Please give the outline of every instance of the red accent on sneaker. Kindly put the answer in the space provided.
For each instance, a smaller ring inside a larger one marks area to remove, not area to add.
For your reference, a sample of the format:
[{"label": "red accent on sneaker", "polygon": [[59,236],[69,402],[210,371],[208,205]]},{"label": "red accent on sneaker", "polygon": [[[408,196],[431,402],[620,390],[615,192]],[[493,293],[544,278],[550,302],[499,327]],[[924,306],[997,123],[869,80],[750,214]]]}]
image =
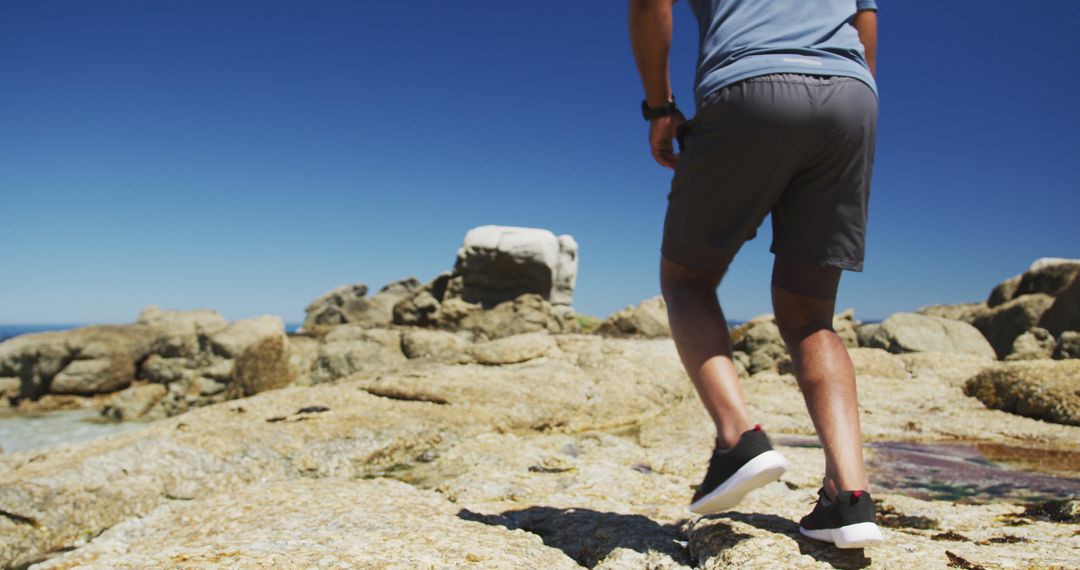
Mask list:
[{"label": "red accent on sneaker", "polygon": [[862,491],[860,490],[856,490],[852,492],[853,497],[857,499],[861,497],[862,493]]},{"label": "red accent on sneaker", "polygon": [[760,424],[756,424],[753,429],[753,431],[758,431],[758,432],[762,431],[762,427]]}]

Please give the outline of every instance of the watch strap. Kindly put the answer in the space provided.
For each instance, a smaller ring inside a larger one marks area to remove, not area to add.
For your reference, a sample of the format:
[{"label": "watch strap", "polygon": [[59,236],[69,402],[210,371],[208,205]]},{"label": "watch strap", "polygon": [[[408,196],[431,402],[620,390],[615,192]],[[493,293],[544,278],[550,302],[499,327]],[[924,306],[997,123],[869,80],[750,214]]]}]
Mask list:
[{"label": "watch strap", "polygon": [[657,118],[673,115],[679,112],[673,96],[670,100],[660,107],[656,108],[649,107],[647,100],[643,100],[641,105],[643,118],[647,121],[651,121]]}]

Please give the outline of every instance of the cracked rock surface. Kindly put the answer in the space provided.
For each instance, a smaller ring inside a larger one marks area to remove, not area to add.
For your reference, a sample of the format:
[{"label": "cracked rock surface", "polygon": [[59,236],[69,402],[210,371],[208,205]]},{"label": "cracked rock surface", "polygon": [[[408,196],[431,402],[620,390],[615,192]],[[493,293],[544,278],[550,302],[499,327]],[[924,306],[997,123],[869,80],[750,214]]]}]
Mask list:
[{"label": "cracked rock surface", "polygon": [[[310,386],[294,386],[211,405],[155,422],[143,430],[70,446],[0,456],[0,564],[7,567],[70,568],[228,567],[233,568],[377,568],[469,567],[488,568],[951,568],[1074,568],[1080,565],[1080,519],[1077,514],[1080,427],[1049,423],[988,408],[963,393],[964,381],[991,361],[943,353],[892,354],[871,348],[856,350],[862,420],[885,545],[845,552],[800,536],[797,526],[820,482],[824,461],[793,376],[766,369],[742,381],[753,415],[793,465],[781,481],[758,490],[731,512],[700,518],[685,509],[693,489],[703,475],[714,436],[710,420],[694,394],[670,339],[627,339],[553,334],[494,346],[530,358],[501,365],[421,354]],[[952,446],[977,443],[1027,451],[1059,464],[1036,479],[979,458],[957,456]],[[1005,487],[967,489],[973,471],[1001,478]],[[342,333],[341,344],[392,342],[371,332],[350,340]],[[1041,496],[1019,494],[1048,482],[1058,486]],[[899,482],[898,473],[916,474]]]}]

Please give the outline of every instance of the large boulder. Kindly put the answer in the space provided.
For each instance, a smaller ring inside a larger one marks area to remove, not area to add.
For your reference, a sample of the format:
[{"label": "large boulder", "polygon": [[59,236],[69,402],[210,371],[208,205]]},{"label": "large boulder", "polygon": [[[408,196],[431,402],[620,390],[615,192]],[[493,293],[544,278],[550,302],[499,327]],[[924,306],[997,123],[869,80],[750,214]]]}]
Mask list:
[{"label": "large boulder", "polygon": [[570,305],[577,267],[577,244],[570,235],[555,236],[549,230],[500,226],[482,226],[470,230],[458,252],[453,271],[441,273],[423,286],[410,289],[393,304],[390,315],[393,324],[469,331],[488,339],[541,330],[552,332],[578,332],[581,327]]},{"label": "large boulder", "polygon": [[1065,331],[1060,335],[1056,349],[1053,357],[1059,359],[1074,358],[1072,359],[1080,358],[1080,332],[1074,331]]},{"label": "large boulder", "polygon": [[1005,358],[1010,352],[1017,337],[1034,327],[1039,326],[1043,315],[1054,303],[1054,298],[1044,293],[1035,293],[1021,296],[1003,303],[976,318],[972,324],[989,340],[999,358]]},{"label": "large boulder", "polygon": [[111,419],[119,421],[138,419],[143,417],[168,393],[168,389],[163,384],[146,383],[131,386],[119,392],[102,407],[102,415]]},{"label": "large boulder", "polygon": [[361,283],[338,286],[312,301],[305,309],[306,318],[304,324],[304,329],[309,330],[321,326],[330,326],[344,324],[349,322],[348,309],[347,307],[356,303],[365,296],[368,290],[368,285]]},{"label": "large boulder", "polygon": [[415,329],[404,333],[402,337],[401,347],[404,355],[410,359],[428,357],[453,357],[464,354],[468,341],[459,334],[441,330]]},{"label": "large boulder", "polygon": [[1080,260],[1072,259],[1044,258],[1036,261],[1022,274],[1004,281],[993,290],[987,303],[991,310],[978,316],[972,323],[988,338],[1001,358],[1005,358],[1011,351],[1013,344],[1020,335],[1035,327],[1044,328],[1056,337],[1067,331],[1080,329]]},{"label": "large boulder", "polygon": [[469,348],[469,353],[479,364],[495,365],[512,364],[526,361],[543,356],[556,348],[556,344],[550,335],[545,332],[535,332],[510,336],[476,344]]},{"label": "large boulder", "polygon": [[345,325],[335,329],[324,337],[323,342],[319,345],[313,373],[313,383],[331,382],[343,377],[358,373],[372,373],[395,366],[407,360],[402,350],[401,337],[399,331],[384,329],[369,329],[359,325]]},{"label": "large boulder", "polygon": [[1039,326],[1046,329],[1054,335],[1059,335],[1067,331],[1080,331],[1080,278],[1076,278],[1070,285],[1057,293],[1053,303],[1042,315],[1039,322]]},{"label": "large boulder", "polygon": [[1017,337],[1014,342],[1010,352],[1005,359],[1009,361],[1018,360],[1032,360],[1052,358],[1057,344],[1056,339],[1046,329],[1035,327]]},{"label": "large boulder", "polygon": [[1022,276],[1012,297],[1036,293],[1042,293],[1057,297],[1074,284],[1080,275],[1080,259],[1042,258],[1034,262]]},{"label": "large boulder", "polygon": [[0,378],[19,378],[21,398],[38,398],[48,393],[87,395],[117,391],[127,386],[136,378],[136,364],[148,354],[157,331],[145,325],[97,325],[68,330],[21,335],[0,343]]},{"label": "large boulder", "polygon": [[671,337],[671,331],[668,319],[666,304],[661,295],[645,300],[635,306],[629,306],[613,314],[606,319],[595,329],[594,333],[609,336]]},{"label": "large boulder", "polygon": [[[301,376],[310,376],[311,364],[291,353],[281,318],[268,316],[231,322],[212,310],[179,311],[165,310],[150,306],[141,313],[135,323],[128,325],[99,325],[69,330],[19,336],[0,344],[0,378],[8,393],[14,379],[19,383],[18,393],[7,397],[19,401],[19,410],[29,412],[50,403],[69,407],[72,398],[84,398],[89,406],[109,400],[105,415],[113,419],[160,418],[178,414],[193,408],[289,385]],[[128,392],[120,392],[135,383],[141,386]]]},{"label": "large boulder", "polygon": [[980,356],[990,359],[996,358],[994,349],[977,329],[961,321],[946,318],[910,313],[896,313],[882,322],[868,341],[870,347],[883,349],[893,353],[920,352],[947,352]]},{"label": "large boulder", "polygon": [[954,304],[932,305],[922,307],[915,311],[917,314],[948,318],[962,321],[971,324],[980,316],[989,312],[989,310],[986,303],[963,303],[961,304]]},{"label": "large boulder", "polygon": [[787,354],[786,346],[781,336],[773,315],[761,315],[735,328],[731,332],[733,350],[736,354],[740,352],[747,355],[744,364],[747,371],[750,375],[767,370],[775,370],[777,365]]},{"label": "large boulder", "polygon": [[998,306],[1014,298],[1021,282],[1023,278],[1023,273],[1005,280],[993,288],[985,304],[991,308]]},{"label": "large boulder", "polygon": [[474,228],[468,231],[458,252],[448,293],[448,297],[459,297],[469,303],[478,303],[488,308],[528,293],[535,293],[554,305],[570,306],[577,272],[578,258],[578,245],[571,235],[556,236],[546,229],[488,225]]},{"label": "large boulder", "polygon": [[303,331],[321,333],[334,326],[349,323],[372,327],[389,325],[393,320],[393,307],[401,300],[409,296],[421,287],[420,282],[413,276],[384,285],[374,296],[366,296],[369,288],[363,283],[340,286],[311,302],[305,309],[306,316]]},{"label": "large boulder", "polygon": [[1057,423],[1080,426],[1080,361],[1074,360],[1055,361],[1050,360],[1005,363],[985,369],[967,381],[964,386],[965,394],[975,397],[989,407],[1020,415]]},{"label": "large boulder", "polygon": [[262,316],[233,322],[210,338],[210,346],[214,354],[232,361],[228,396],[233,397],[249,396],[262,391],[287,386],[293,379],[290,373],[288,341],[281,318],[274,316]]},{"label": "large boulder", "polygon": [[554,306],[538,294],[528,293],[486,309],[481,303],[470,303],[459,297],[447,298],[441,302],[436,296],[437,289],[425,287],[397,304],[394,308],[394,323],[402,325],[425,326],[455,331],[469,332],[481,339],[494,339],[528,332],[545,331],[556,333],[576,333],[580,327],[571,308],[564,306]]}]

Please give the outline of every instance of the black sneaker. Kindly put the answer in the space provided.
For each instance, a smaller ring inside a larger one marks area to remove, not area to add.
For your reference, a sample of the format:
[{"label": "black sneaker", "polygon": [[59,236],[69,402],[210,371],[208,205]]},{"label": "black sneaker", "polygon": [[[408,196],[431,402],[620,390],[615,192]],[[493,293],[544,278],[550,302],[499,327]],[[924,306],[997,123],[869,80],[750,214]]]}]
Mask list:
[{"label": "black sneaker", "polygon": [[711,514],[728,510],[735,506],[751,491],[777,480],[790,465],[783,455],[772,449],[769,439],[758,424],[754,429],[744,432],[735,446],[728,450],[714,451],[706,474],[703,481],[696,490],[689,508],[693,512],[701,514]]},{"label": "black sneaker", "polygon": [[800,533],[812,539],[833,543],[839,548],[845,549],[862,548],[882,543],[882,535],[875,521],[875,505],[868,491],[843,491],[839,493],[836,500],[831,502],[827,498],[822,488],[817,502],[811,513],[800,520]]}]

